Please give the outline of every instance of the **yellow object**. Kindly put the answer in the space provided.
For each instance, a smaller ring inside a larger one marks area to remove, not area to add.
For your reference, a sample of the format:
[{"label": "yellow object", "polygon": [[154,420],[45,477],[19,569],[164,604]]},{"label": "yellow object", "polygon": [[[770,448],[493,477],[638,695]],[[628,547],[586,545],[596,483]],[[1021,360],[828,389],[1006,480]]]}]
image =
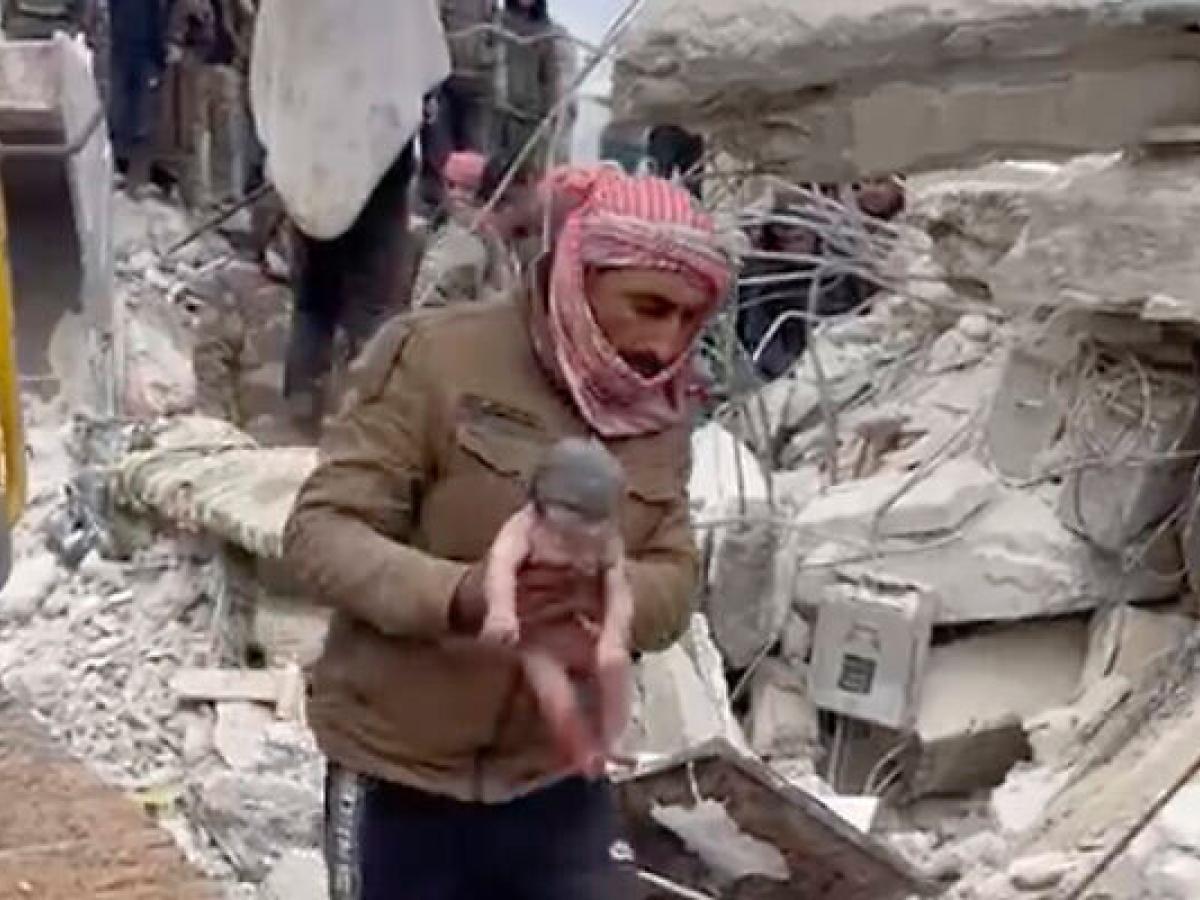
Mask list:
[{"label": "yellow object", "polygon": [[16,347],[13,292],[9,255],[7,219],[2,196],[0,194],[0,440],[3,446],[3,484],[6,516],[9,524],[14,525],[23,511],[27,489],[27,473]]}]

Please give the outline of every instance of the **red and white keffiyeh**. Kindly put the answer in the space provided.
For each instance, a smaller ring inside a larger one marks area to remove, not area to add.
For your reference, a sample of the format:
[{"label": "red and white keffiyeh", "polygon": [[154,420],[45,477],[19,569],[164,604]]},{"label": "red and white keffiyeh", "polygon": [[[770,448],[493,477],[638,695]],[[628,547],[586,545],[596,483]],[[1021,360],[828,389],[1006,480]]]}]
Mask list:
[{"label": "red and white keffiyeh", "polygon": [[702,289],[715,310],[726,296],[733,273],[733,262],[720,244],[712,218],[697,208],[690,194],[665,180],[647,177],[633,178],[611,168],[566,168],[551,173],[542,188],[558,217],[565,215],[556,238],[544,324],[546,341],[540,351],[561,377],[585,420],[603,438],[622,438],[655,433],[677,424],[688,413],[688,395],[693,376],[691,351],[683,354],[672,366],[650,379],[631,368],[611,345],[596,322],[585,290],[585,272],[590,268],[629,268],[654,269],[677,273]]}]

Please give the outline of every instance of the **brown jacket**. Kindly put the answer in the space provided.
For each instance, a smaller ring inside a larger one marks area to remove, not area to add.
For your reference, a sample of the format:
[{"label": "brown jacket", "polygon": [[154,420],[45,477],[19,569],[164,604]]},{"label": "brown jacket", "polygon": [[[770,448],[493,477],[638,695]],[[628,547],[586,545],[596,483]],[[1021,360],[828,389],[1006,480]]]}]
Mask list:
[{"label": "brown jacket", "polygon": [[[510,301],[455,306],[395,319],[370,343],[356,369],[356,385],[339,420],[326,432],[321,463],[299,495],[285,535],[285,558],[316,597],[336,610],[325,651],[314,673],[309,719],[327,756],[353,771],[464,800],[504,802],[557,779],[554,750],[514,663],[485,657],[474,646],[444,642],[452,596],[469,563],[484,557],[501,524],[524,504],[523,483],[546,446],[562,436],[587,434],[587,428],[567,399],[553,388],[535,361],[522,308]],[[685,627],[697,573],[697,558],[689,523],[686,483],[690,460],[687,428],[607,444],[625,466],[629,487],[621,524],[636,602],[633,644],[643,652],[672,644]]]}]

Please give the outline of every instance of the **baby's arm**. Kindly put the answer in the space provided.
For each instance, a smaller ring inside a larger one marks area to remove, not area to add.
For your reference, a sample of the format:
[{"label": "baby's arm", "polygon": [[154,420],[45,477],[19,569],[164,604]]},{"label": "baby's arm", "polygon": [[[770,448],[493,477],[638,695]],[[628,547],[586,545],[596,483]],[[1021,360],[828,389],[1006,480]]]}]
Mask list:
[{"label": "baby's arm", "polygon": [[507,521],[500,531],[489,552],[485,575],[484,592],[487,605],[487,612],[480,634],[481,641],[502,645],[514,645],[520,640],[520,630],[516,607],[517,573],[529,555],[531,547],[531,534],[537,513],[529,504]]}]

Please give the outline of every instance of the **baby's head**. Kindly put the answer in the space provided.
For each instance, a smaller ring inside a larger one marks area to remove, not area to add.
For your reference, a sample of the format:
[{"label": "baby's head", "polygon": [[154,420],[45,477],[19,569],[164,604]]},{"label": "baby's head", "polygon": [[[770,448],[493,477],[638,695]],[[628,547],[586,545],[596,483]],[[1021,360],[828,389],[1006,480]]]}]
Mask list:
[{"label": "baby's head", "polygon": [[530,487],[531,500],[538,513],[543,516],[565,513],[583,524],[597,525],[614,521],[618,515],[620,501],[624,491],[624,472],[616,458],[597,440],[565,439],[555,444],[547,453],[534,473]]}]

